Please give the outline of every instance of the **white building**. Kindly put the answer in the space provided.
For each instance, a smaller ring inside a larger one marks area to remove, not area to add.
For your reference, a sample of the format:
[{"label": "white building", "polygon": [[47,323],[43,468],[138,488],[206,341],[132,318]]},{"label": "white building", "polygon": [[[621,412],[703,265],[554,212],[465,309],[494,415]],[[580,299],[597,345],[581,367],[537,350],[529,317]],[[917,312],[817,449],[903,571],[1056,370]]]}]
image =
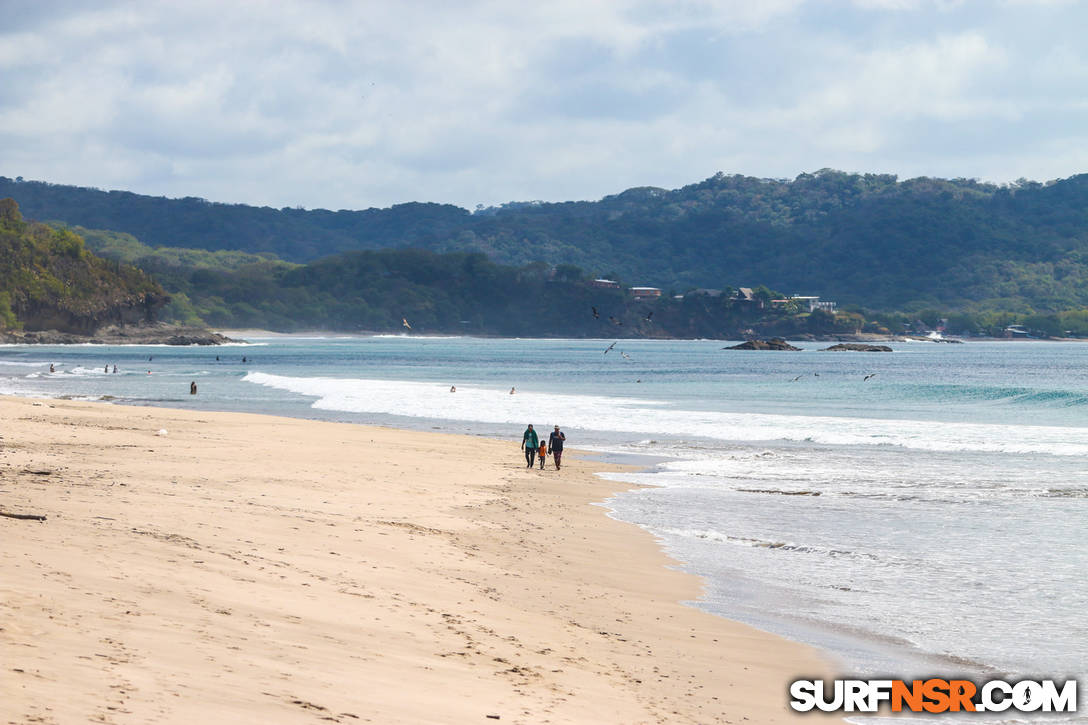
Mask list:
[{"label": "white building", "polygon": [[834,314],[837,305],[835,302],[827,301],[821,301],[819,296],[805,296],[793,295],[789,299],[797,304],[799,309],[807,309],[810,313],[818,309]]}]

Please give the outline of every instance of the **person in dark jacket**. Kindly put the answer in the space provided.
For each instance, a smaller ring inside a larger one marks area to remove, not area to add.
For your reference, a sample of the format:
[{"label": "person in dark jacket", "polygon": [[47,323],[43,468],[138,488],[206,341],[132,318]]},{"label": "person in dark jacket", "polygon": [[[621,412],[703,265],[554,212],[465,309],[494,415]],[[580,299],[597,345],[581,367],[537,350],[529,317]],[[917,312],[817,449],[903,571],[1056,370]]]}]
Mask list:
[{"label": "person in dark jacket", "polygon": [[550,435],[548,443],[548,453],[552,455],[556,470],[560,469],[561,459],[565,438],[565,434],[562,432],[557,424]]},{"label": "person in dark jacket", "polygon": [[532,425],[530,423],[523,435],[522,448],[524,449],[527,467],[532,468],[535,460],[536,451],[539,445],[539,439],[537,434]]}]

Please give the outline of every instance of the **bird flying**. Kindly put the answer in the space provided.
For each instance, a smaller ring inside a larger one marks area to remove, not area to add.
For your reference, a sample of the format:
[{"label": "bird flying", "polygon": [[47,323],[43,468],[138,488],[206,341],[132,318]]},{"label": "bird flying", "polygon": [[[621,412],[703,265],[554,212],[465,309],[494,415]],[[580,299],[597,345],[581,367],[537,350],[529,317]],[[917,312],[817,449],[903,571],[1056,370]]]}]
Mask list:
[{"label": "bird flying", "polygon": [[625,359],[629,360],[632,358],[625,352],[621,351],[621,356]]},{"label": "bird flying", "polygon": [[613,342],[613,343],[609,345],[606,349],[603,354],[606,354],[614,348],[617,343],[618,342]]},{"label": "bird flying", "polygon": [[863,379],[863,381],[867,381],[872,378],[875,377],[876,373],[866,375]]},{"label": "bird flying", "polygon": [[402,326],[410,330],[412,329],[411,326],[406,319],[407,318],[402,318]]},{"label": "bird flying", "polygon": [[596,307],[595,306],[591,306],[592,314],[594,318],[595,319],[599,319],[599,313]]}]

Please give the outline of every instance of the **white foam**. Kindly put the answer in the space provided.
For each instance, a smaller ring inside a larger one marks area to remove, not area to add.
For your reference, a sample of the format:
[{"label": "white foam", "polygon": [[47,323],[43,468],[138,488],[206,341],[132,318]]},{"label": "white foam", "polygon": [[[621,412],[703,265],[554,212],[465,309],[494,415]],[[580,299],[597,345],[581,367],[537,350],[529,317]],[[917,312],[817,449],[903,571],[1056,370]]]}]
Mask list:
[{"label": "white foam", "polygon": [[366,336],[372,339],[394,339],[417,340],[450,340],[469,339],[469,336],[437,335],[426,335],[402,333],[394,334],[377,334]]},{"label": "white foam", "polygon": [[91,369],[80,366],[77,366],[68,370],[58,370],[56,374],[71,375],[80,377],[97,376],[106,375],[107,373],[102,370],[97,368]]},{"label": "white foam", "polygon": [[892,446],[938,452],[1045,453],[1064,456],[1088,456],[1088,429],[1082,428],[768,414],[683,410],[670,403],[617,397],[522,391],[510,396],[508,390],[459,385],[457,393],[450,393],[448,384],[384,380],[292,377],[250,372],[242,380],[317,398],[312,407],[325,410],[518,425],[528,422],[591,430],[656,435],[682,436],[734,442],[795,441],[826,445]]}]

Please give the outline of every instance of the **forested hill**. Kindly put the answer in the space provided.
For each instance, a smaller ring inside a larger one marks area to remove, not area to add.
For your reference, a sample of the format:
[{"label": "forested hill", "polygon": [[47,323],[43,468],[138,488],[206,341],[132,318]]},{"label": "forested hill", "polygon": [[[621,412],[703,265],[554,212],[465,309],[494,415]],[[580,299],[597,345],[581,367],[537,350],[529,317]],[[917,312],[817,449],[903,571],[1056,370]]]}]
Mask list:
[{"label": "forested hill", "polygon": [[168,299],[161,286],[136,267],[99,258],[85,248],[83,240],[73,232],[24,221],[16,203],[10,198],[0,198],[0,329],[56,330],[87,335],[107,324],[149,322]]},{"label": "forested hill", "polygon": [[396,247],[435,247],[460,231],[472,217],[466,210],[452,205],[407,203],[388,208],[353,211],[304,210],[217,203],[194,197],[172,199],[142,195],[124,191],[109,191],[31,181],[23,182],[0,176],[0,197],[14,197],[27,217],[43,221],[62,221],[70,225],[129,233],[148,245],[275,254],[285,260],[299,262],[310,261],[344,251]]},{"label": "forested hill", "polygon": [[30,217],[132,233],[147,244],[274,253],[289,261],[307,261],[343,250],[394,247],[483,252],[497,262],[519,265],[532,261],[577,265],[589,273],[619,277],[623,282],[675,289],[763,284],[776,289],[884,309],[921,307],[1059,310],[1088,306],[1088,174],[1044,185],[1029,181],[1002,187],[967,180],[911,179],[825,170],[789,181],[720,175],[677,190],[637,188],[594,202],[514,203],[473,213],[450,205],[412,204],[362,211],[275,209],[211,203],[198,199],[175,200],[0,178],[0,196],[15,197]]}]

